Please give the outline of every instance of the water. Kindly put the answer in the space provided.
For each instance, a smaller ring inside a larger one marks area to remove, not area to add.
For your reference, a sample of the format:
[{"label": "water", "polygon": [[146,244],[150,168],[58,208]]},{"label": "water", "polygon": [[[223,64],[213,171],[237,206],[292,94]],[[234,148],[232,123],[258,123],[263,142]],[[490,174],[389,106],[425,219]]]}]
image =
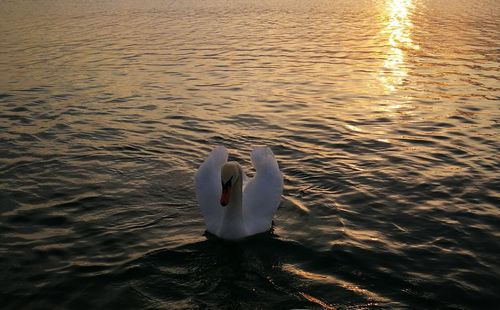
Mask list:
[{"label": "water", "polygon": [[[464,1],[389,0],[385,1],[216,1],[1,1],[0,6],[0,299],[1,309],[45,309],[322,308],[497,308],[500,285],[500,176],[499,143],[500,55],[500,1]],[[235,244],[204,236],[204,226],[195,198],[192,175],[214,145],[226,145],[234,158],[250,171],[249,153],[255,145],[269,145],[276,155],[285,178],[284,197],[272,233]]]}]

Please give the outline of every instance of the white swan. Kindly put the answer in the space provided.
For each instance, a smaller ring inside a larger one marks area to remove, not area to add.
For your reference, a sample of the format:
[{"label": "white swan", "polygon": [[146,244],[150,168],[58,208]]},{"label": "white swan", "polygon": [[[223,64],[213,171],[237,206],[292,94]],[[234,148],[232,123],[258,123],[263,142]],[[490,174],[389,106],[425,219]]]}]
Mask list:
[{"label": "white swan", "polygon": [[207,230],[211,233],[223,239],[235,240],[270,230],[272,223],[272,218],[279,205],[283,189],[283,177],[272,151],[267,147],[256,147],[251,154],[252,163],[256,171],[255,177],[249,179],[242,170],[241,166],[236,162],[227,162],[228,152],[225,147],[219,146],[214,149],[200,167],[195,176],[196,195],[204,218]]}]

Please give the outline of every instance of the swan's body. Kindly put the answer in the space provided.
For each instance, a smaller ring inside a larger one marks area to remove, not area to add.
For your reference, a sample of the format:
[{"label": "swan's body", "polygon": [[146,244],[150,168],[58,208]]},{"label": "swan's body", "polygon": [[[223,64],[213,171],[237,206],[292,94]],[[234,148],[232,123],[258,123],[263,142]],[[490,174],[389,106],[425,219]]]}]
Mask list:
[{"label": "swan's body", "polygon": [[273,216],[279,205],[283,188],[283,178],[273,154],[268,147],[259,147],[254,149],[251,155],[253,165],[256,170],[255,176],[249,179],[242,170],[241,166],[235,162],[227,162],[228,154],[227,149],[223,147],[216,147],[200,167],[195,177],[196,194],[205,222],[207,230],[211,233],[223,239],[235,240],[267,231],[271,228]]}]

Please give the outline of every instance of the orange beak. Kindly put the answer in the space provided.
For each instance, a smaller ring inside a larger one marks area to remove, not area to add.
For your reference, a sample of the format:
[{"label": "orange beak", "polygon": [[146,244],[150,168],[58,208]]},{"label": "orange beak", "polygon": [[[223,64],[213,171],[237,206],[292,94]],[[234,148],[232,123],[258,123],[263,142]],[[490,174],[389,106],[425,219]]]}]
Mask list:
[{"label": "orange beak", "polygon": [[227,204],[228,205],[230,198],[230,193],[231,187],[229,186],[225,188],[223,188],[222,194],[220,199],[220,203],[224,208]]}]

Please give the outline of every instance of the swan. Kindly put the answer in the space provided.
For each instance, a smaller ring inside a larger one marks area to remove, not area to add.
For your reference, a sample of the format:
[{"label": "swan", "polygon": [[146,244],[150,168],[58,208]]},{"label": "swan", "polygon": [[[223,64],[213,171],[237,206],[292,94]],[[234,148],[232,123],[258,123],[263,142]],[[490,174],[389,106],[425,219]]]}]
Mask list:
[{"label": "swan", "polygon": [[257,173],[253,178],[247,178],[238,162],[228,161],[228,150],[222,146],[215,147],[196,172],[195,179],[196,196],[204,219],[207,231],[223,239],[236,240],[267,231],[271,228],[273,216],[279,206],[283,189],[283,177],[273,153],[268,147],[256,147],[251,154],[252,163]]}]

